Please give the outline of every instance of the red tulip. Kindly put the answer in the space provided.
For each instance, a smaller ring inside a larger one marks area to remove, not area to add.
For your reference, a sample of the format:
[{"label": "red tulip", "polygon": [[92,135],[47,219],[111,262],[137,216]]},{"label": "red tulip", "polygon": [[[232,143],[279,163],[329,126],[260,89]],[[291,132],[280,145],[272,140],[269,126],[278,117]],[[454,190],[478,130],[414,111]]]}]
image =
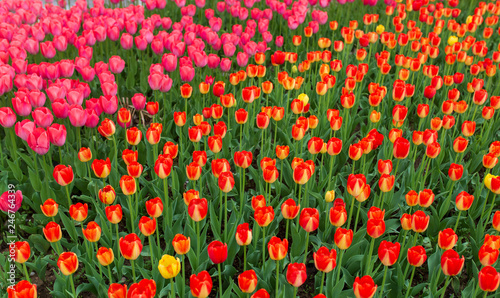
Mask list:
[{"label": "red tulip", "polygon": [[297,206],[294,200],[290,198],[291,199],[287,199],[281,206],[281,210],[282,214],[285,219],[293,219],[297,216],[299,211],[300,211],[300,206]]},{"label": "red tulip", "polygon": [[490,266],[485,266],[487,267],[482,268],[478,276],[478,284],[481,290],[485,291],[486,292],[493,292],[497,290],[500,284],[500,273],[497,272],[495,268]]},{"label": "red tulip", "polygon": [[450,228],[448,228],[444,230],[439,232],[438,237],[438,244],[441,249],[446,250],[452,249],[456,244],[458,240],[458,237],[455,232]]},{"label": "red tulip", "polygon": [[57,263],[57,265],[61,271],[62,275],[70,275],[74,273],[78,268],[79,262],[76,254],[72,252],[64,252],[59,255],[59,257]]},{"label": "red tulip", "polygon": [[336,246],[343,250],[349,248],[352,243],[353,237],[353,231],[349,229],[345,229],[338,227],[334,235],[334,241]]},{"label": "red tulip", "polygon": [[499,250],[493,248],[488,245],[482,245],[478,253],[478,257],[480,262],[483,266],[490,266],[494,264],[498,259],[499,254]]},{"label": "red tulip", "polygon": [[249,245],[251,243],[252,239],[252,231],[253,230],[249,229],[249,225],[248,223],[244,223],[237,226],[235,238],[238,245],[243,246]]},{"label": "red tulip", "polygon": [[119,223],[121,220],[123,216],[121,205],[117,204],[119,205],[113,205],[105,207],[106,216],[110,223],[115,224]]},{"label": "red tulip", "polygon": [[415,267],[419,267],[422,266],[425,261],[426,261],[427,257],[425,249],[421,246],[415,246],[410,248],[409,247],[407,254],[407,259],[409,264]]},{"label": "red tulip", "polygon": [[82,228],[82,231],[85,238],[90,242],[98,242],[101,236],[101,229],[99,225],[95,222],[94,221],[90,221],[87,225],[87,228],[85,229]]},{"label": "red tulip", "polygon": [[441,267],[443,271],[443,273],[447,276],[455,276],[459,274],[462,270],[464,265],[465,259],[462,255],[462,257],[458,256],[460,255],[455,251],[451,249],[444,252],[441,257]]},{"label": "red tulip", "polygon": [[17,283],[17,284],[7,287],[7,293],[9,298],[34,298],[38,297],[37,294],[37,286],[36,284],[32,284],[28,281],[26,280],[22,280]]},{"label": "red tulip", "polygon": [[334,269],[336,265],[336,261],[337,253],[335,249],[329,250],[325,247],[324,246],[319,248],[317,252],[313,253],[313,256],[316,269],[323,272],[328,273]]},{"label": "red tulip", "polygon": [[383,240],[380,244],[379,248],[378,249],[378,256],[380,260],[384,266],[390,266],[394,265],[397,260],[399,256],[401,246],[399,242],[392,243],[388,241]]},{"label": "red tulip", "polygon": [[218,264],[223,263],[227,258],[228,251],[227,250],[227,244],[223,244],[222,242],[218,241],[213,241],[208,245],[207,249],[208,255],[213,264]]},{"label": "red tulip", "polygon": [[57,183],[62,186],[65,186],[69,184],[73,181],[74,177],[73,171],[71,167],[72,166],[58,165],[54,168],[53,172],[53,176]]},{"label": "red tulip", "polygon": [[200,298],[204,298],[208,297],[212,289],[212,280],[209,273],[206,271],[201,271],[198,275],[194,274],[191,275],[190,280],[190,286],[191,292],[194,297]]},{"label": "red tulip", "polygon": [[256,208],[254,214],[254,218],[257,223],[260,227],[266,227],[271,223],[274,218],[275,214],[272,206],[263,206],[265,207],[260,207]]},{"label": "red tulip", "polygon": [[287,280],[292,286],[297,288],[301,286],[305,282],[307,278],[306,267],[304,263],[290,263],[287,268],[286,277]]},{"label": "red tulip", "polygon": [[420,233],[424,232],[427,228],[429,224],[430,216],[425,214],[426,213],[418,209],[412,216],[412,230],[415,232]]},{"label": "red tulip", "polygon": [[142,250],[143,246],[139,237],[134,233],[133,233],[120,238],[119,241],[119,248],[121,253],[124,258],[130,260],[134,260],[138,258]]},{"label": "red tulip", "polygon": [[299,220],[299,223],[304,230],[309,233],[314,231],[318,228],[319,224],[319,213],[317,209],[313,208],[303,208],[301,212]]},{"label": "red tulip", "polygon": [[268,243],[268,245],[269,255],[272,260],[278,261],[283,259],[286,255],[288,251],[288,242],[286,238],[282,240],[275,236],[270,239]]},{"label": "red tulip", "polygon": [[381,236],[385,231],[385,223],[383,220],[377,219],[369,219],[367,223],[367,233],[370,237],[375,238],[377,238]]},{"label": "red tulip", "polygon": [[361,277],[356,277],[353,285],[354,295],[358,298],[369,298],[373,297],[377,289],[377,285],[374,282],[371,276],[366,275],[360,278]]},{"label": "red tulip", "polygon": [[241,273],[238,277],[238,285],[240,289],[243,293],[252,293],[255,289],[257,285],[258,279],[256,274],[254,270],[248,270]]}]

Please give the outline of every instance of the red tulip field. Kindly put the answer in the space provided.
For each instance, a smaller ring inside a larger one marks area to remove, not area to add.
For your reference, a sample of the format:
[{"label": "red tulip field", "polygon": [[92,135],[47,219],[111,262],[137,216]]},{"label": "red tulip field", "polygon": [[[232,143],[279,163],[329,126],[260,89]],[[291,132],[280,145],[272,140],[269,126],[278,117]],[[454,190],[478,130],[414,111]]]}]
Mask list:
[{"label": "red tulip field", "polygon": [[70,297],[147,298],[159,297],[182,298],[244,298],[499,297],[500,272],[500,84],[496,75],[500,62],[500,0],[92,0],[0,0],[0,249],[0,298]]}]

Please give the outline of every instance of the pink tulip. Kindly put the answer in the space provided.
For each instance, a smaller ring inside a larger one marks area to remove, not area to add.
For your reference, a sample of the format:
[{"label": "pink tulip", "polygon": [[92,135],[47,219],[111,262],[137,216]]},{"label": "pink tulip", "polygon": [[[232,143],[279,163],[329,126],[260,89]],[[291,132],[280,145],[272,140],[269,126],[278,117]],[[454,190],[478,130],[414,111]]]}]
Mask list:
[{"label": "pink tulip", "polygon": [[34,121],[36,125],[41,127],[46,128],[52,124],[53,120],[53,116],[51,112],[48,108],[44,107],[39,107],[41,108],[36,108],[31,114]]},{"label": "pink tulip", "polygon": [[134,39],[135,46],[136,46],[138,50],[142,51],[146,50],[148,44],[146,39],[142,36],[138,35],[140,36],[135,36]]},{"label": "pink tulip", "polygon": [[15,114],[10,107],[1,107],[0,110],[0,125],[4,127],[4,128],[8,128],[12,127],[15,123],[17,118]]},{"label": "pink tulip", "polygon": [[32,55],[36,55],[39,51],[39,43],[36,39],[30,38],[29,38],[24,42],[23,47],[26,51]]},{"label": "pink tulip", "polygon": [[111,72],[116,74],[122,72],[125,66],[125,61],[119,56],[112,56],[109,60],[109,68]]},{"label": "pink tulip", "polygon": [[86,116],[86,120],[85,125],[87,127],[92,128],[96,127],[99,123],[99,116],[96,111],[96,110],[86,108],[88,109],[85,109]]},{"label": "pink tulip", "polygon": [[114,95],[102,95],[104,96],[100,96],[101,107],[102,107],[104,113],[108,114],[109,115],[115,114],[118,108],[118,98]]},{"label": "pink tulip", "polygon": [[111,26],[113,27],[108,27],[107,31],[107,35],[111,41],[117,41],[120,37],[120,31],[118,27],[116,26]]},{"label": "pink tulip", "polygon": [[47,131],[49,138],[50,143],[56,146],[60,147],[64,145],[66,141],[67,131],[64,125],[59,124],[57,123],[53,123],[52,125],[47,128]]},{"label": "pink tulip", "polygon": [[21,190],[15,191],[14,193],[14,190],[8,190],[10,191],[6,191],[1,195],[0,200],[0,210],[7,213],[8,212],[17,212],[21,206],[22,205],[23,197]]},{"label": "pink tulip", "polygon": [[232,57],[234,54],[236,50],[236,47],[231,43],[227,43],[223,45],[224,55],[227,57]]},{"label": "pink tulip", "polygon": [[275,45],[278,47],[282,47],[284,43],[284,39],[283,36],[277,36],[275,40]]},{"label": "pink tulip", "polygon": [[68,117],[69,111],[69,106],[66,101],[62,98],[59,98],[53,101],[51,106],[52,108],[52,110],[55,116],[60,119],[66,119],[64,118]]},{"label": "pink tulip", "polygon": [[131,99],[133,105],[136,110],[141,110],[145,108],[146,102],[146,98],[143,94],[139,93],[136,93]]},{"label": "pink tulip", "polygon": [[13,59],[12,62],[12,66],[17,74],[25,74],[27,70],[28,61],[20,59]]},{"label": "pink tulip", "polygon": [[15,126],[15,131],[16,135],[22,139],[22,140],[27,141],[28,137],[33,131],[36,127],[34,122],[29,120],[30,119],[26,119],[24,120],[16,123]]},{"label": "pink tulip", "polygon": [[174,44],[173,43],[171,51],[174,55],[178,57],[180,57],[184,55],[185,49],[185,43],[183,42],[178,42]]},{"label": "pink tulip", "polygon": [[180,76],[181,81],[186,82],[190,82],[193,80],[195,73],[195,69],[192,67],[187,66],[183,66],[179,68]]},{"label": "pink tulip", "polygon": [[121,35],[120,42],[120,43],[123,49],[128,50],[132,48],[133,46],[133,36],[128,33],[124,33]]},{"label": "pink tulip", "polygon": [[148,81],[149,85],[152,90],[159,90],[161,86],[161,82],[163,78],[163,74],[155,72],[155,73],[150,74],[148,77]]},{"label": "pink tulip", "polygon": [[22,97],[22,98],[15,96],[12,100],[12,104],[15,111],[17,115],[24,117],[30,115],[32,108],[32,107],[29,101],[28,97]]},{"label": "pink tulip", "polygon": [[49,150],[50,146],[50,143],[47,131],[40,127],[34,129],[31,134],[28,135],[27,142],[29,147],[38,154],[42,155],[46,154]]},{"label": "pink tulip", "polygon": [[247,54],[243,52],[238,52],[236,61],[237,59],[238,66],[243,67],[244,67],[248,64],[248,60],[249,58]]},{"label": "pink tulip", "polygon": [[208,63],[207,63],[209,68],[214,69],[215,69],[219,66],[220,62],[220,58],[215,54],[210,54],[208,57]]},{"label": "pink tulip", "polygon": [[167,75],[163,75],[163,77],[161,81],[160,89],[158,89],[162,92],[167,92],[171,89],[173,82],[173,80]]},{"label": "pink tulip", "polygon": [[91,59],[92,61],[93,53],[93,48],[90,46],[81,46],[78,50],[79,56],[82,57],[83,57],[90,61]]},{"label": "pink tulip", "polygon": [[40,43],[40,46],[43,57],[49,59],[53,58],[56,54],[56,50],[54,47],[53,43],[50,41],[45,41],[47,42]]},{"label": "pink tulip", "polygon": [[95,69],[90,66],[85,66],[79,71],[82,76],[83,80],[87,82],[88,82],[92,81],[95,77]]},{"label": "pink tulip", "polygon": [[103,95],[115,95],[117,94],[118,86],[115,82],[111,81],[108,81],[101,84],[101,88],[103,93]]},{"label": "pink tulip", "polygon": [[167,53],[169,54],[164,54],[162,57],[161,63],[167,72],[174,72],[177,67],[177,57],[173,54],[171,53]]},{"label": "pink tulip", "polygon": [[[56,64],[47,64],[44,70],[44,73],[41,73],[41,75],[44,75],[47,79],[52,80],[54,80],[60,77],[60,75],[59,66]],[[40,69],[40,72],[42,72],[42,69]]]},{"label": "pink tulip", "polygon": [[69,109],[69,118],[72,125],[76,127],[80,127],[84,126],[87,120],[87,115],[85,111],[81,106],[77,105],[71,105]]},{"label": "pink tulip", "polygon": [[31,90],[28,95],[29,100],[32,107],[36,107],[35,108],[44,106],[46,99],[45,93],[42,92],[38,90]]},{"label": "pink tulip", "polygon": [[164,51],[164,46],[162,40],[158,39],[160,38],[154,38],[151,44],[151,48],[153,52],[157,55],[161,55]]},{"label": "pink tulip", "polygon": [[220,63],[220,67],[223,72],[228,72],[231,68],[231,62],[232,62],[231,60],[227,58],[223,58]]},{"label": "pink tulip", "polygon": [[60,36],[55,36],[53,40],[53,44],[56,50],[62,52],[66,51],[68,43],[66,37],[63,35],[58,35]]}]

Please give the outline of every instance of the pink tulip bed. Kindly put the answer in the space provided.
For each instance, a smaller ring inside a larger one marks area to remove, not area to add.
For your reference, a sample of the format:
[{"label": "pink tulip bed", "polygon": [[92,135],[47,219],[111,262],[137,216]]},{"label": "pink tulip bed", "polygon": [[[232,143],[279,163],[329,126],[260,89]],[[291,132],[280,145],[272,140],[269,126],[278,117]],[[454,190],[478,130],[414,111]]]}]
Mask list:
[{"label": "pink tulip bed", "polygon": [[153,297],[288,297],[497,297],[500,280],[500,167],[500,86],[495,75],[500,62],[500,1],[450,0],[137,0],[51,1],[29,0],[1,0],[0,5],[0,212],[2,239],[0,243],[0,298],[68,297],[148,298]]}]

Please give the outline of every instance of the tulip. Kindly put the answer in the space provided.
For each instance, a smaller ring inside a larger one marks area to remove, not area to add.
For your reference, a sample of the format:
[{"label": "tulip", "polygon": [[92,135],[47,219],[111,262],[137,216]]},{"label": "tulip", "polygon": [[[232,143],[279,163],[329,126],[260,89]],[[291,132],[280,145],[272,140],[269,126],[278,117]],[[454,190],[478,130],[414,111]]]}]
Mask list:
[{"label": "tulip", "polygon": [[8,297],[19,297],[34,298],[38,297],[37,294],[37,285],[35,284],[31,284],[30,281],[26,280],[22,280],[17,283],[17,284],[7,287],[7,291]]},{"label": "tulip", "polygon": [[163,255],[158,264],[158,269],[163,278],[167,279],[171,279],[172,294],[174,291],[173,282],[173,278],[178,275],[179,271],[180,273],[181,266],[179,258],[174,258],[173,256],[165,254],[166,255]]},{"label": "tulip", "polygon": [[140,220],[138,225],[140,230],[142,234],[149,237],[151,235],[156,231],[156,220],[157,219],[153,218],[152,219],[145,216],[142,216]]},{"label": "tulip", "polygon": [[135,269],[134,262],[139,256],[142,250],[143,246],[141,241],[139,237],[135,233],[131,233],[119,239],[119,248],[122,255],[125,259],[130,260],[132,265],[133,277],[134,282],[136,280],[135,275]]},{"label": "tulip", "polygon": [[458,240],[458,237],[455,233],[453,229],[449,228],[439,232],[438,237],[438,244],[441,249],[446,250],[452,249],[456,244]]},{"label": "tulip", "polygon": [[106,218],[113,224],[118,224],[121,220],[123,215],[121,205],[113,205],[105,207]]},{"label": "tulip", "polygon": [[154,297],[156,294],[156,284],[154,280],[142,279],[139,283],[135,283],[131,285],[128,291],[127,296],[128,297]]},{"label": "tulip", "polygon": [[185,236],[181,234],[176,234],[173,239],[172,242],[173,247],[177,254],[184,255],[188,253],[190,249],[190,238]]},{"label": "tulip", "polygon": [[495,249],[488,245],[482,245],[480,249],[479,248],[478,256],[480,263],[484,266],[490,266],[494,264],[498,259],[499,254],[499,250]]},{"label": "tulip", "polygon": [[[462,271],[465,260],[464,256],[460,257],[459,254],[455,251],[451,249],[444,252],[441,257],[441,267],[444,274],[449,277],[450,276],[456,276]],[[448,282],[445,282],[445,288],[448,284]],[[447,280],[449,281],[448,277]]]},{"label": "tulip", "polygon": [[294,292],[296,292],[296,289],[302,285],[303,285],[307,278],[307,276],[306,267],[304,263],[292,263],[288,265],[286,274],[286,278],[289,284],[291,284],[294,288]]},{"label": "tulip", "polygon": [[371,276],[367,275],[366,275],[362,277],[356,277],[353,286],[354,295],[358,298],[369,298],[373,297],[377,289],[377,285],[374,282]]},{"label": "tulip", "polygon": [[[336,265],[336,260],[337,254],[335,250],[334,249],[330,250],[323,246],[318,249],[318,251],[313,254],[314,261],[316,269],[323,272],[324,273],[328,273],[334,269]],[[322,292],[322,290],[319,291]]]},{"label": "tulip", "polygon": [[204,298],[208,297],[211,291],[212,287],[212,280],[209,273],[206,271],[201,271],[198,275],[194,274],[191,275],[190,280],[190,284],[191,294],[195,297],[200,298]]},{"label": "tulip", "polygon": [[218,268],[219,278],[219,286],[220,296],[222,296],[222,285],[221,272],[221,268],[220,264],[224,262],[227,258],[228,251],[227,248],[227,244],[223,244],[222,242],[218,241],[213,241],[208,245],[207,249],[208,255],[213,264],[217,264]]},{"label": "tulip", "polygon": [[245,271],[238,276],[238,285],[240,289],[243,293],[251,293],[255,290],[258,281],[257,276],[254,270],[247,270],[249,271]]},{"label": "tulip", "polygon": [[43,214],[48,217],[54,217],[57,215],[58,211],[58,206],[59,206],[53,199],[49,198],[40,206],[41,209]]},{"label": "tulip", "polygon": [[93,170],[96,177],[104,179],[104,178],[108,177],[111,171],[111,163],[109,158],[105,159],[107,160],[100,160],[96,159],[93,161],[91,166]]},{"label": "tulip", "polygon": [[425,214],[426,213],[420,210],[416,211],[412,216],[411,226],[412,224],[412,230],[417,233],[421,233],[425,231],[427,228],[429,224],[430,216]]},{"label": "tulip", "polygon": [[480,289],[486,292],[495,292],[498,288],[500,284],[500,273],[498,273],[494,267],[490,266],[485,266],[487,267],[482,268],[478,275],[478,285]]},{"label": "tulip", "polygon": [[114,260],[114,254],[112,249],[104,247],[100,247],[97,252],[96,256],[99,262],[102,266],[107,266],[111,264]]},{"label": "tulip", "polygon": [[405,298],[409,295],[411,288],[411,283],[413,280],[415,270],[417,267],[421,267],[423,264],[427,259],[427,257],[425,249],[421,246],[415,246],[408,249],[407,256],[408,263],[413,267],[409,285]]},{"label": "tulip", "polygon": [[85,229],[82,228],[82,232],[86,240],[90,242],[98,242],[101,236],[101,229],[97,223],[93,221],[92,221],[87,224],[87,228]]},{"label": "tulip", "polygon": [[88,205],[86,204],[78,203],[74,205],[72,205],[70,206],[69,211],[70,215],[75,221],[82,222],[86,219],[88,212]]},{"label": "tulip", "polygon": [[398,258],[400,251],[401,246],[400,243],[393,243],[383,240],[385,241],[382,241],[378,249],[378,256],[380,260],[385,267],[394,265]]}]

